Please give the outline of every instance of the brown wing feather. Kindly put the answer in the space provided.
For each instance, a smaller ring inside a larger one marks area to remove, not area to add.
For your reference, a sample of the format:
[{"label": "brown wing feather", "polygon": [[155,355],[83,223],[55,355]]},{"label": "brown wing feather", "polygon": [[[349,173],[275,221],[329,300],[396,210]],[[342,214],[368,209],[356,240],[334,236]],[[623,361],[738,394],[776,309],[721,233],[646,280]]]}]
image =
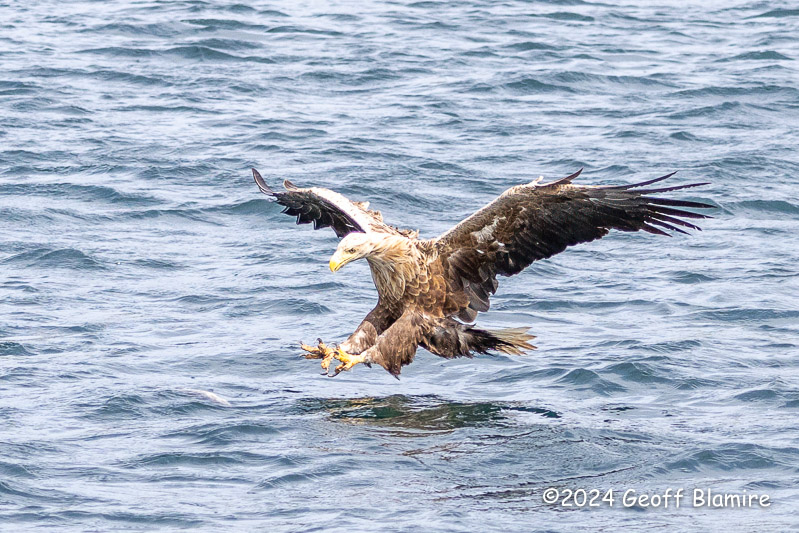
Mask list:
[{"label": "brown wing feather", "polygon": [[704,215],[676,208],[713,208],[709,204],[649,196],[706,184],[699,183],[663,188],[639,188],[670,178],[673,174],[636,184],[619,186],[578,186],[571,183],[578,173],[545,185],[528,184],[511,188],[490,204],[463,221],[436,241],[441,254],[450,267],[450,276],[461,283],[469,299],[469,307],[463,310],[465,318],[474,317],[474,311],[487,311],[490,297],[497,289],[496,274],[510,276],[520,272],[534,261],[550,257],[575,244],[592,241],[607,235],[610,230],[633,231],[641,230],[656,234],[669,235],[663,229],[685,233],[681,228],[700,229],[682,218],[709,218]]},{"label": "brown wing feather", "polygon": [[423,315],[413,310],[408,310],[377,338],[376,344],[368,349],[365,353],[370,362],[379,364],[397,378],[403,366],[412,362],[418,347],[431,327]]},{"label": "brown wing feather", "polygon": [[285,192],[276,192],[268,186],[256,169],[252,168],[253,176],[261,192],[274,198],[278,204],[284,206],[283,213],[296,217],[296,224],[305,224],[313,222],[315,229],[331,227],[339,238],[343,237],[352,232],[369,232],[373,231],[396,234],[400,231],[383,223],[380,212],[368,210],[368,202],[353,202],[341,195],[327,189],[319,188],[301,188],[296,186],[288,180],[284,181]]},{"label": "brown wing feather", "polygon": [[378,302],[377,306],[368,313],[361,323],[340,347],[345,351],[352,354],[359,354],[372,346],[376,343],[378,338],[397,318],[397,313],[380,302]]}]

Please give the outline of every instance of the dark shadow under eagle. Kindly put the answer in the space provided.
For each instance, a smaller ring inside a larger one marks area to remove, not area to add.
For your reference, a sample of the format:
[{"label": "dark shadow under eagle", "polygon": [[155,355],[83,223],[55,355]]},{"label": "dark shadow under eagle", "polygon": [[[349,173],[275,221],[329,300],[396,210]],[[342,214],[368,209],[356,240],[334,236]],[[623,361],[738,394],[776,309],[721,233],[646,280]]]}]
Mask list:
[{"label": "dark shadow under eagle", "polygon": [[650,187],[674,174],[630,185],[608,186],[582,186],[571,183],[581,171],[551,183],[533,182],[508,189],[496,199],[436,239],[418,239],[418,232],[401,229],[385,224],[380,213],[368,209],[368,203],[350,201],[341,195],[325,188],[300,188],[285,180],[285,191],[273,191],[254,168],[252,173],[260,190],[284,206],[283,212],[296,217],[297,224],[313,223],[315,229],[330,227],[341,240],[329,264],[334,272],[350,261],[364,258],[368,261],[379,296],[377,304],[348,339],[333,349],[320,340],[317,346],[302,345],[309,358],[319,358],[326,373],[333,358],[340,361],[334,375],[357,364],[377,363],[397,377],[403,365],[411,363],[419,345],[440,357],[451,358],[495,351],[516,354],[535,348],[525,327],[500,330],[478,329],[472,324],[480,312],[487,311],[498,284],[497,275],[510,276],[518,273],[537,260],[548,258],[570,246],[604,237],[611,229],[669,235],[667,231],[686,233],[683,228],[701,229],[684,219],[709,218],[682,208],[703,209],[714,207],[709,204],[661,197],[660,194],[703,185],[698,183],[668,187]]}]

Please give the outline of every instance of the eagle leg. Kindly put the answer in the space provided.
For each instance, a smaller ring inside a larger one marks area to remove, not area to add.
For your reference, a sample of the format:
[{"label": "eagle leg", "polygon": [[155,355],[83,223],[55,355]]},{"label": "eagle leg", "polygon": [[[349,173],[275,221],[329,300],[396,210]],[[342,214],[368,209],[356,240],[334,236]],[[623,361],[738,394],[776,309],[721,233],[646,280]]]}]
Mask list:
[{"label": "eagle leg", "polygon": [[347,371],[359,363],[367,363],[366,357],[362,354],[354,355],[346,352],[339,347],[335,353],[335,358],[342,363],[335,368],[335,373],[330,377],[334,377],[343,371]]},{"label": "eagle leg", "polygon": [[317,339],[318,345],[315,347],[307,345],[301,342],[300,346],[302,350],[309,352],[303,356],[307,359],[321,359],[321,366],[324,370],[323,374],[328,374],[329,366],[332,360],[336,355],[336,350],[327,346],[321,339]]}]

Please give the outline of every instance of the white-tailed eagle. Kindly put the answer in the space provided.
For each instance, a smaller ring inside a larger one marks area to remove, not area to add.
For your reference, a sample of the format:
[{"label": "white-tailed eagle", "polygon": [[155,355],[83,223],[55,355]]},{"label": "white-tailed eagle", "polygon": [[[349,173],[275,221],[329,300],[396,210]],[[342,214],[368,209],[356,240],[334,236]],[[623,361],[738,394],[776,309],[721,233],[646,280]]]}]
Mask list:
[{"label": "white-tailed eagle", "polygon": [[508,189],[496,199],[436,239],[419,239],[418,232],[401,229],[385,224],[380,213],[368,209],[368,203],[351,201],[338,193],[322,188],[300,188],[284,180],[285,191],[273,191],[254,168],[252,173],[260,190],[284,206],[283,212],[296,217],[297,224],[313,223],[315,229],[330,227],[341,240],[328,265],[334,273],[351,261],[366,258],[378,293],[378,303],[346,341],[333,348],[319,340],[317,346],[301,345],[309,358],[321,359],[326,374],[333,358],[340,362],[333,376],[360,363],[376,363],[397,377],[403,365],[411,363],[419,345],[444,359],[498,351],[515,355],[534,348],[526,327],[497,330],[479,329],[473,324],[479,312],[488,311],[490,297],[498,289],[497,275],[510,276],[518,273],[537,260],[548,258],[571,246],[604,237],[611,229],[669,235],[665,230],[687,233],[682,228],[701,229],[683,219],[709,218],[682,208],[702,209],[714,207],[709,204],[659,197],[664,193],[706,184],[698,183],[668,187],[647,187],[673,176],[669,175],[630,185],[606,186],[582,186],[571,183],[581,171],[551,183],[539,184],[540,180]]}]

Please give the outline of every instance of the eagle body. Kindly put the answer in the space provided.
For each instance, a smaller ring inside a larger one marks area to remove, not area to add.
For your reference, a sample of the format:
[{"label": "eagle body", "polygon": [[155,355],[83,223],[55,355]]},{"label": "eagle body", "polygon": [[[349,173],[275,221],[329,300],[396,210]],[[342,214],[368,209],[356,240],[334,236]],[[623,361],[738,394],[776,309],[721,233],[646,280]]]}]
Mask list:
[{"label": "eagle body", "polygon": [[254,168],[252,173],[261,191],[275,199],[300,224],[313,223],[315,228],[331,227],[341,240],[329,264],[334,273],[352,260],[367,259],[378,294],[378,303],[346,340],[332,350],[321,341],[316,349],[303,345],[310,358],[320,358],[326,372],[332,357],[342,362],[336,369],[336,374],[359,363],[378,364],[398,377],[402,366],[411,363],[419,346],[441,357],[452,358],[496,351],[517,355],[534,348],[526,327],[497,330],[479,329],[473,324],[479,312],[487,311],[498,286],[497,276],[516,275],[533,262],[561,252],[569,246],[602,238],[612,229],[670,235],[665,230],[687,233],[683,228],[700,229],[684,219],[708,217],[683,208],[703,209],[713,207],[705,203],[651,196],[705,184],[699,183],[662,188],[643,188],[673,176],[673,174],[631,185],[611,186],[579,186],[571,183],[581,172],[547,184],[536,182],[515,186],[441,236],[433,239],[419,239],[419,233],[384,224],[381,213],[369,210],[368,202],[352,202],[336,192],[321,188],[300,188],[285,180],[285,192],[273,192]]}]

